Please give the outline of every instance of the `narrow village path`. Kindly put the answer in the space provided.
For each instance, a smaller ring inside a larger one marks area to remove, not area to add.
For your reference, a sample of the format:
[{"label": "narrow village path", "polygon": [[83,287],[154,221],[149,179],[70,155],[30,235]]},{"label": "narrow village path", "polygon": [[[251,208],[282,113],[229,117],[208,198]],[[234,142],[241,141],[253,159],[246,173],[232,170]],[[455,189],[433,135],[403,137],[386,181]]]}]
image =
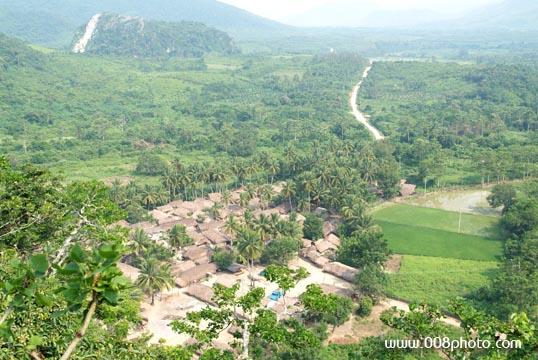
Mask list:
[{"label": "narrow village path", "polygon": [[367,78],[370,71],[372,69],[373,63],[371,60],[369,66],[365,70],[362,77],[361,81],[354,87],[350,96],[350,104],[352,111],[352,113],[357,120],[358,121],[367,128],[368,131],[372,134],[376,141],[383,140],[385,137],[378,129],[371,125],[366,117],[359,109],[357,102],[358,94],[363,83],[366,78]]}]

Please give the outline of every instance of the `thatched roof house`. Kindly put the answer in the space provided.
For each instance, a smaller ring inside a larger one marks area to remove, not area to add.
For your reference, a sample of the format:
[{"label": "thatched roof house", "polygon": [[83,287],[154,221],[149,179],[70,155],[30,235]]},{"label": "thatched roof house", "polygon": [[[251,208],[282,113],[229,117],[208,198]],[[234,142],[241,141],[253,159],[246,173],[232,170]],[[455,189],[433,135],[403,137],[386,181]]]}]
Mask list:
[{"label": "thatched roof house", "polygon": [[323,292],[329,294],[335,294],[340,296],[349,297],[354,297],[355,294],[353,290],[343,288],[328,284],[321,284],[319,285]]},{"label": "thatched roof house", "polygon": [[180,287],[185,287],[194,283],[198,282],[203,279],[210,275],[217,273],[217,266],[211,263],[205,264],[199,265],[195,267],[184,272],[177,277],[176,278],[176,284]]},{"label": "thatched roof house", "polygon": [[140,271],[138,268],[132,266],[125,263],[119,262],[118,263],[118,267],[122,272],[124,276],[128,278],[132,281],[136,281],[139,275]]},{"label": "thatched roof house", "polygon": [[201,233],[212,243],[216,245],[223,244],[227,243],[229,240],[225,235],[221,233],[211,229],[203,232]]},{"label": "thatched roof house", "polygon": [[359,270],[341,263],[337,262],[332,262],[327,264],[323,267],[323,271],[329,273],[345,280],[351,282],[355,279],[355,277],[359,272]]},{"label": "thatched roof house", "polygon": [[212,288],[208,286],[201,284],[194,284],[186,287],[186,293],[191,296],[203,302],[216,307],[216,304],[213,300],[214,293]]},{"label": "thatched roof house", "polygon": [[417,186],[413,184],[408,184],[406,180],[404,179],[402,179],[400,183],[400,196],[404,197],[414,195],[416,192],[416,188]]},{"label": "thatched roof house", "polygon": [[335,233],[337,229],[335,225],[332,223],[328,221],[323,223],[323,234],[325,238],[331,234]]},{"label": "thatched roof house", "polygon": [[211,201],[215,203],[221,202],[222,200],[222,194],[217,192],[218,193],[209,193],[207,196],[207,198]]},{"label": "thatched roof house", "polygon": [[242,273],[245,268],[245,266],[237,263],[234,263],[227,268],[226,269],[227,271],[234,274],[238,274]]},{"label": "thatched roof house", "polygon": [[165,213],[169,213],[173,211],[174,209],[174,207],[170,204],[169,204],[159,207],[156,208],[157,210]]},{"label": "thatched roof house", "polygon": [[191,260],[197,263],[202,263],[207,261],[204,260],[212,258],[211,257],[212,253],[211,249],[207,246],[198,246],[194,245],[188,247],[184,249],[183,253],[183,257],[186,259]]},{"label": "thatched roof house", "polygon": [[181,219],[178,223],[186,227],[186,228],[190,228],[192,229],[196,228],[197,224],[198,224],[196,220],[191,218],[183,218],[185,219]]},{"label": "thatched roof house", "polygon": [[195,267],[196,267],[196,263],[195,262],[191,260],[187,260],[180,263],[176,263],[172,266],[171,271],[172,275],[174,276],[178,276],[182,273]]},{"label": "thatched roof house", "polygon": [[205,245],[210,243],[209,239],[207,239],[204,235],[199,232],[194,230],[191,228],[187,228],[186,232],[188,236],[192,239],[193,239],[194,244],[199,246],[201,245]]},{"label": "thatched roof house", "polygon": [[336,250],[337,248],[334,244],[324,239],[323,240],[319,240],[313,243],[318,251],[319,252],[323,254],[324,253],[330,250]]},{"label": "thatched roof house", "polygon": [[216,221],[210,220],[209,222],[201,223],[203,224],[198,224],[197,227],[200,231],[205,232],[203,231],[213,230],[217,231],[220,229],[224,228],[225,223],[222,221]]},{"label": "thatched roof house", "polygon": [[340,238],[335,235],[331,233],[324,239],[327,241],[334,245],[334,246],[339,247],[341,246],[341,242]]},{"label": "thatched roof house", "polygon": [[312,246],[313,244],[313,242],[311,240],[307,239],[302,239],[302,247],[304,248],[308,248]]}]

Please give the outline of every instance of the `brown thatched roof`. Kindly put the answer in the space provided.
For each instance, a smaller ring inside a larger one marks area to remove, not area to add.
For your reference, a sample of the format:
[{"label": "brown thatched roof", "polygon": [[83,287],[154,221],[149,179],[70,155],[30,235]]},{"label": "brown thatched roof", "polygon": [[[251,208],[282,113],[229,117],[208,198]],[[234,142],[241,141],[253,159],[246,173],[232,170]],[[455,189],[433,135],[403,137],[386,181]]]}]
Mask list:
[{"label": "brown thatched roof", "polygon": [[413,184],[408,184],[406,180],[404,179],[403,178],[400,182],[400,195],[403,196],[410,196],[416,193],[416,188],[417,186]]},{"label": "brown thatched roof", "polygon": [[350,289],[347,289],[328,284],[319,284],[320,288],[322,289],[324,293],[340,295],[341,296],[349,297],[353,297],[354,295],[354,291]]},{"label": "brown thatched roof", "polygon": [[245,266],[240,264],[234,263],[227,268],[225,269],[228,271],[235,274],[240,273],[245,269]]},{"label": "brown thatched roof", "polygon": [[132,281],[136,281],[140,272],[141,271],[137,268],[132,266],[121,262],[118,263],[118,268],[122,271],[123,275],[128,278]]},{"label": "brown thatched roof", "polygon": [[191,260],[187,260],[180,263],[177,263],[172,266],[171,271],[172,275],[177,276],[184,272],[193,268],[196,266],[195,262]]},{"label": "brown thatched roof", "polygon": [[209,200],[215,203],[222,201],[222,194],[220,193],[209,193],[207,196]]},{"label": "brown thatched roof", "polygon": [[341,278],[347,281],[352,282],[355,278],[355,277],[359,272],[359,270],[341,263],[337,262],[332,262],[327,264],[323,267],[323,271],[331,274]]},{"label": "brown thatched roof", "polygon": [[212,300],[214,295],[213,289],[211,287],[201,284],[195,284],[188,286],[186,289],[186,293],[199,300],[213,306],[216,306],[216,303]]},{"label": "brown thatched roof", "polygon": [[194,244],[199,246],[200,245],[209,244],[210,242],[204,235],[199,232],[196,231],[191,228],[188,228],[187,231],[186,230],[188,236],[192,239],[193,239]]},{"label": "brown thatched roof", "polygon": [[339,247],[341,246],[341,242],[340,238],[335,235],[331,233],[324,239],[326,240],[334,245],[334,246]]},{"label": "brown thatched roof", "polygon": [[160,207],[157,207],[157,210],[162,211],[160,212],[168,213],[173,211],[174,207],[172,205],[168,204]]},{"label": "brown thatched roof", "polygon": [[229,240],[225,235],[221,233],[211,229],[203,232],[201,233],[207,238],[214,244],[222,244],[228,242]]},{"label": "brown thatched roof", "polygon": [[214,230],[218,231],[220,229],[224,227],[225,223],[222,221],[216,221],[210,220],[209,222],[205,222],[201,224],[198,224],[197,227],[202,232],[210,230]]},{"label": "brown thatched roof", "polygon": [[183,201],[184,200],[177,200],[170,202],[168,205],[174,208],[176,208],[182,205]]},{"label": "brown thatched roof", "polygon": [[311,247],[313,243],[312,242],[311,240],[307,239],[302,239],[302,246],[303,248],[307,248]]},{"label": "brown thatched roof", "polygon": [[324,240],[319,240],[315,242],[314,243],[315,246],[320,253],[324,253],[328,251],[329,250],[335,250],[337,249],[335,245],[328,241],[323,239]]},{"label": "brown thatched roof", "polygon": [[217,267],[214,263],[205,264],[199,265],[195,267],[184,272],[176,278],[176,284],[180,287],[185,287],[189,285],[199,281],[204,278],[209,274],[215,274],[217,271]]},{"label": "brown thatched roof", "polygon": [[139,229],[146,230],[155,226],[155,224],[150,222],[145,221],[135,224],[131,225],[131,228],[135,229]]},{"label": "brown thatched roof", "polygon": [[319,256],[311,261],[319,267],[322,268],[327,264],[331,262],[332,261],[328,258],[323,256]]},{"label": "brown thatched roof", "polygon": [[198,246],[194,245],[188,247],[184,249],[183,253],[183,257],[190,260],[197,262],[197,260],[204,258],[210,258],[211,256],[211,249],[207,246]]},{"label": "brown thatched roof", "polygon": [[326,237],[333,233],[337,230],[336,226],[332,223],[327,221],[328,222],[324,222],[323,227],[323,233],[324,237]]},{"label": "brown thatched roof", "polygon": [[193,228],[193,229],[197,226],[197,222],[195,219],[189,218],[185,218],[181,220],[178,222],[187,228]]}]

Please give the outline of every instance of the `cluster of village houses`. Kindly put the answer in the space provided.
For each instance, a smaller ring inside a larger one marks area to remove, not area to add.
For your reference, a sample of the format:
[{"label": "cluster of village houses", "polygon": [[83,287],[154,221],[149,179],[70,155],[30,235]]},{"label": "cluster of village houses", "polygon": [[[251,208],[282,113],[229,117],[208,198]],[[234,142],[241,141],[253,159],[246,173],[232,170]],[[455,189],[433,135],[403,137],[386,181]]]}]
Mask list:
[{"label": "cluster of village houses", "polygon": [[[154,336],[170,340],[171,333],[164,329],[171,318],[176,318],[186,314],[186,308],[197,309],[209,305],[214,305],[212,285],[218,283],[227,286],[242,282],[245,292],[249,281],[243,265],[233,264],[227,271],[221,272],[211,260],[214,249],[229,247],[232,240],[224,229],[226,219],[231,216],[241,217],[246,209],[238,205],[242,188],[232,192],[231,202],[220,210],[219,221],[207,216],[205,210],[212,207],[215,203],[222,203],[221,193],[211,193],[205,198],[200,198],[193,201],[175,201],[157,208],[150,213],[156,222],[144,222],[129,226],[134,229],[139,228],[144,230],[154,241],[163,242],[161,238],[163,234],[177,224],[185,226],[187,233],[193,240],[193,245],[183,248],[181,260],[176,260],[172,266],[172,274],[175,280],[176,291],[163,295],[171,302],[190,303],[195,305],[188,306],[169,304],[162,310],[168,314],[154,313],[148,307],[148,322],[161,322],[154,327],[148,326],[146,330],[159,333]],[[351,283],[359,270],[332,260],[340,245],[340,240],[336,233],[338,217],[329,215],[322,209],[317,210],[324,215],[323,238],[316,241],[303,239],[303,246],[299,253],[300,257],[290,263],[290,267],[305,267],[310,274],[309,278],[302,281],[286,296],[286,302],[269,300],[267,295],[264,304],[274,310],[280,317],[289,315],[298,309],[299,295],[306,290],[307,285],[313,283],[320,285],[325,292],[348,296],[354,296]],[[248,205],[254,216],[278,214],[282,219],[289,219],[289,208],[284,205],[266,209],[261,208],[259,199],[253,198]],[[277,289],[275,284],[268,283],[263,277],[258,275],[256,279],[258,286],[263,286],[268,294]],[[126,264],[120,264],[124,273],[135,280],[139,270]],[[297,221],[301,223],[306,219],[301,215],[297,215]],[[276,185],[273,190],[278,193],[282,188]],[[161,316],[161,319],[150,319],[151,316]],[[256,275],[264,268],[258,267]],[[180,295],[182,299],[171,299]],[[196,299],[199,303],[192,303],[192,299]],[[170,341],[175,344],[181,341]]]}]

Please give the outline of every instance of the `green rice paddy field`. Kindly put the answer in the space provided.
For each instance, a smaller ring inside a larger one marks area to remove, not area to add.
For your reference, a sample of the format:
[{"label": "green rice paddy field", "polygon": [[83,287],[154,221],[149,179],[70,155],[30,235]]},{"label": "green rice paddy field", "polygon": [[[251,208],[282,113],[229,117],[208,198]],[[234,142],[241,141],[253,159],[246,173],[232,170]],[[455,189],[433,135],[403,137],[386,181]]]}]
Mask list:
[{"label": "green rice paddy field", "polygon": [[496,271],[498,261],[502,251],[502,244],[498,217],[468,214],[400,204],[394,204],[376,211],[373,215],[376,223],[382,227],[390,248],[394,253],[404,255],[399,273],[389,275],[389,283],[386,290],[389,295],[407,301],[427,302],[445,305],[452,299],[459,296],[465,296],[485,285]]}]

